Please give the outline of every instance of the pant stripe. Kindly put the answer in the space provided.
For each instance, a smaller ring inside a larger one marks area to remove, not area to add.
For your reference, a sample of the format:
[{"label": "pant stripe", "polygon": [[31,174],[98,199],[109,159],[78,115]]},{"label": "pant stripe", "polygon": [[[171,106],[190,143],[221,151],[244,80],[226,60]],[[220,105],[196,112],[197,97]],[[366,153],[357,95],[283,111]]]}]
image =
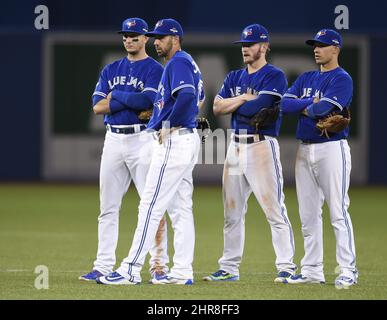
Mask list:
[{"label": "pant stripe", "polygon": [[159,193],[162,180],[168,161],[170,153],[171,147],[171,139],[168,139],[168,144],[167,149],[162,167],[161,167],[155,192],[152,199],[150,206],[147,213],[146,219],[142,236],[139,247],[138,246],[137,252],[133,260],[129,265],[128,273],[131,274],[132,269],[132,265],[135,264],[143,248],[143,247],[148,229],[151,214]]},{"label": "pant stripe", "polygon": [[348,214],[345,208],[345,204],[346,186],[347,183],[346,178],[346,161],[345,152],[343,144],[343,141],[340,141],[340,144],[342,156],[342,163],[343,167],[342,174],[342,211],[345,222],[346,228],[347,226],[348,236],[348,245],[353,257],[353,262],[352,260],[351,265],[355,265],[356,260],[353,248],[352,241],[352,236],[351,228],[349,224],[347,214]]},{"label": "pant stripe", "polygon": [[295,247],[294,249],[294,244],[293,231],[291,225],[288,220],[284,213],[284,208],[281,203],[282,191],[282,187],[280,177],[280,171],[275,150],[274,142],[271,140],[269,140],[271,146],[274,163],[276,172],[277,182],[278,190],[277,188],[278,197],[278,201],[281,207],[281,215],[288,226],[289,228],[289,234],[293,252],[292,254],[294,257]]}]

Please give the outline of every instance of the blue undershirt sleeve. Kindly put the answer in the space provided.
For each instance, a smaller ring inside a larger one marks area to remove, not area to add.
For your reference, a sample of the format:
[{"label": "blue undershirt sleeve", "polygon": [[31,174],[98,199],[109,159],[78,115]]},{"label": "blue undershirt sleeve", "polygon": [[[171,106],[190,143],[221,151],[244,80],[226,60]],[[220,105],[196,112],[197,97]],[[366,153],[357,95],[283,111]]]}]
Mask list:
[{"label": "blue undershirt sleeve", "polygon": [[314,103],[310,105],[306,108],[307,113],[310,118],[316,119],[324,117],[330,113],[336,108],[339,109],[339,108],[332,104],[326,101],[319,101],[318,103]]},{"label": "blue undershirt sleeve", "polygon": [[260,111],[261,109],[266,107],[266,108],[270,107],[274,105],[275,101],[279,99],[279,97],[273,95],[267,94],[260,94],[256,99],[249,101],[246,102],[239,107],[236,111],[236,113],[246,117],[251,117]]},{"label": "blue undershirt sleeve", "polygon": [[170,128],[175,127],[180,125],[180,124],[179,120],[183,118],[184,118],[184,114],[187,112],[186,107],[196,103],[196,96],[193,89],[188,87],[178,90],[175,95],[176,99],[176,100],[171,113],[167,120],[168,121],[170,122]]},{"label": "blue undershirt sleeve", "polygon": [[141,111],[146,110],[152,107],[153,103],[156,93],[152,91],[138,92],[128,92],[117,90],[112,90],[112,100],[116,100],[126,108],[137,111]]},{"label": "blue undershirt sleeve", "polygon": [[92,103],[93,107],[100,101],[104,99],[105,99],[105,98],[99,95],[93,95],[92,98]]},{"label": "blue undershirt sleeve", "polygon": [[112,99],[111,99],[109,103],[110,114],[113,114],[126,109],[127,107],[123,104],[116,100]]},{"label": "blue undershirt sleeve", "polygon": [[285,114],[293,114],[302,112],[306,107],[313,103],[313,96],[312,98],[304,99],[284,98],[282,99],[280,103],[280,107],[281,111]]}]

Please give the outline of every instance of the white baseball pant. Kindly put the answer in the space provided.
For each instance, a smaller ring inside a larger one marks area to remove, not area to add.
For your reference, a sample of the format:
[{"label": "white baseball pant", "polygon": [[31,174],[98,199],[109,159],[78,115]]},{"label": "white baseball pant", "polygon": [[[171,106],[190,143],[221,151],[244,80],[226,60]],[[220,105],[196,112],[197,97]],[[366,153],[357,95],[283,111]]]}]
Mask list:
[{"label": "white baseball pant", "polygon": [[[100,214],[98,218],[98,244],[97,257],[94,263],[94,269],[106,274],[112,272],[116,261],[116,249],[118,240],[119,228],[119,218],[122,199],[126,193],[132,180],[141,198],[142,191],[143,192],[152,154],[152,148],[153,140],[151,134],[144,131],[133,134],[120,134],[107,131],[105,137],[100,169]],[[169,261],[168,254],[167,232],[166,221],[162,220],[163,227],[157,243],[153,240],[153,246],[150,252],[151,256],[150,265],[150,270],[161,268],[168,272],[167,265]]]},{"label": "white baseball pant", "polygon": [[235,275],[239,275],[239,268],[243,255],[245,235],[245,215],[247,211],[247,202],[252,192],[263,210],[270,225],[272,236],[272,242],[276,256],[275,264],[278,271],[294,272],[296,266],[293,262],[295,248],[292,227],[287,215],[287,211],[284,201],[282,169],[280,161],[280,155],[278,141],[274,137],[265,136],[266,140],[261,141],[250,144],[235,142],[232,135],[232,140],[229,146],[224,166],[223,179],[224,227],[224,247],[223,256],[218,260],[220,269]]},{"label": "white baseball pant", "polygon": [[192,129],[193,133],[183,134],[187,129],[183,129],[172,132],[163,144],[159,144],[157,140],[154,141],[154,149],[151,163],[146,183],[139,207],[138,223],[132,244],[127,258],[125,258],[117,271],[123,276],[133,281],[140,282],[142,278],[140,274],[146,255],[151,247],[160,221],[166,209],[173,203],[173,210],[168,211],[174,232],[174,249],[173,266],[170,272],[170,276],[182,279],[193,279],[192,263],[194,254],[195,234],[192,207],[193,182],[192,172],[198,159],[200,144],[200,139],[197,133],[196,129]]},{"label": "white baseball pant", "polygon": [[336,259],[342,273],[348,275],[353,279],[353,272],[356,272],[356,262],[355,247],[352,223],[348,212],[349,202],[348,190],[350,182],[351,160],[350,148],[346,140],[310,144],[300,143],[298,150],[295,170],[297,194],[299,206],[299,212],[302,224],[302,231],[304,238],[304,246],[305,254],[301,262],[301,274],[321,281],[325,281],[323,269],[323,234],[322,209],[325,199],[329,207],[331,223],[334,229],[336,240]]}]

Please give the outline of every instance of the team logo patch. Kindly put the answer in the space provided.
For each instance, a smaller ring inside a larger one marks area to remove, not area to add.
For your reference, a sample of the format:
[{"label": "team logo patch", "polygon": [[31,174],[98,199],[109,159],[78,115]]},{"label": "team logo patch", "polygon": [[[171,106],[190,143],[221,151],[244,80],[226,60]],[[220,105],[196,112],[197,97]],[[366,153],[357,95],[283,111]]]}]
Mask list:
[{"label": "team logo patch", "polygon": [[244,38],[246,38],[251,35],[253,34],[253,32],[251,28],[247,29],[243,31]]},{"label": "team logo patch", "polygon": [[175,33],[179,32],[178,31],[176,28],[172,28],[169,30]]},{"label": "team logo patch", "polygon": [[326,34],[326,31],[324,30],[322,30],[318,32],[316,36],[318,37],[322,36]]},{"label": "team logo patch", "polygon": [[136,21],[132,20],[133,21],[128,21],[127,24],[128,28],[130,28],[136,25]]},{"label": "team logo patch", "polygon": [[261,34],[260,37],[261,39],[265,39],[268,37],[264,34]]},{"label": "team logo patch", "polygon": [[337,39],[333,39],[332,42],[336,43],[334,44],[339,44],[339,41]]},{"label": "team logo patch", "polygon": [[155,104],[155,105],[160,111],[164,106],[164,101],[165,100],[162,99],[158,100]]},{"label": "team logo patch", "polygon": [[156,23],[155,28],[161,27],[163,24],[163,20],[160,20]]}]

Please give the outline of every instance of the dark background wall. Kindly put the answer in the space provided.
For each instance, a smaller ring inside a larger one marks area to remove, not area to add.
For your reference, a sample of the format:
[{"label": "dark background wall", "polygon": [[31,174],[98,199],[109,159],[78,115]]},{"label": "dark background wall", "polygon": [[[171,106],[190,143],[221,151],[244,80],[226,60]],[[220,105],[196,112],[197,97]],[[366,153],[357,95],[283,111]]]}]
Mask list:
[{"label": "dark background wall", "polygon": [[[312,35],[323,27],[334,28],[335,15],[334,8],[338,5],[343,4],[349,7],[349,30],[342,30],[343,34],[367,36],[370,40],[369,58],[370,60],[368,92],[370,102],[369,119],[369,184],[387,184],[387,154],[385,122],[387,115],[387,108],[385,100],[387,61],[387,20],[385,16],[387,6],[386,2],[372,1],[363,2],[353,1],[334,1],[330,0],[322,2],[302,1],[220,1],[146,1],[134,3],[130,1],[72,1],[9,1],[0,2],[0,58],[1,70],[0,85],[3,91],[1,99],[2,117],[0,129],[1,137],[0,180],[38,180],[42,178],[41,163],[42,93],[44,89],[42,82],[42,63],[43,55],[42,40],[46,33],[63,31],[77,33],[77,31],[113,31],[118,29],[122,20],[131,16],[143,17],[152,27],[159,18],[172,17],[180,21],[186,33],[238,33],[245,25],[256,22],[263,24],[273,33],[284,34],[305,34]],[[35,30],[34,25],[35,15],[34,8],[40,4],[45,4],[49,9],[49,30]]]}]

